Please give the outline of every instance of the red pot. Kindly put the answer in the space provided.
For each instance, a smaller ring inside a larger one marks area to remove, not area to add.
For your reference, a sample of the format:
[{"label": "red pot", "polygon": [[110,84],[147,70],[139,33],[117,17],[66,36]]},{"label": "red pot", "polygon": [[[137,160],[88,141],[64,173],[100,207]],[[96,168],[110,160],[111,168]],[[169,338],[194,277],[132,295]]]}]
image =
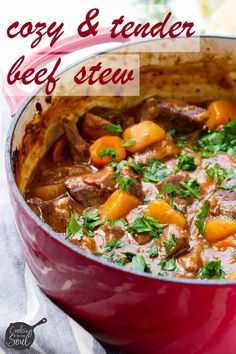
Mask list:
[{"label": "red pot", "polygon": [[[179,279],[167,279],[154,275],[137,273],[106,262],[84,252],[66,241],[47,226],[33,213],[22,197],[19,184],[24,185],[24,178],[16,183],[13,167],[16,155],[16,148],[21,148],[26,123],[34,119],[35,103],[40,98],[27,99],[15,115],[9,131],[6,148],[6,167],[13,213],[27,262],[42,290],[54,301],[101,341],[119,350],[129,353],[207,353],[222,354],[225,350],[229,354],[235,353],[236,339],[236,287],[234,281],[206,281]],[[224,55],[227,49],[229,68],[236,53],[235,38],[201,38],[202,52],[192,55],[192,78],[196,74],[196,63],[204,62],[208,51],[220,61],[224,56],[224,69],[227,65]],[[188,90],[188,96],[198,102],[204,97],[210,99],[220,96],[228,97],[236,93],[234,88],[216,86],[213,79],[209,81],[209,68],[204,63],[205,71],[206,81],[204,85],[199,78]],[[181,81],[177,86],[172,79],[169,89],[164,82],[160,92],[164,95],[169,92],[176,97],[186,92],[186,81]],[[14,110],[19,102],[19,97],[11,101],[11,108]],[[186,53],[179,53],[178,57],[184,62],[188,61]],[[118,102],[121,106],[124,99],[111,101],[113,106]],[[87,98],[83,98],[77,102],[82,105]],[[165,54],[165,63],[172,56]],[[26,172],[26,167],[22,167],[22,177]],[[54,107],[61,102],[55,98]],[[49,109],[53,110],[45,104],[45,113]],[[148,59],[147,53],[144,53],[144,61]],[[173,73],[179,68],[173,66]],[[92,102],[100,99],[95,97]],[[195,89],[200,86],[200,92]],[[144,90],[148,87],[144,84]]]}]

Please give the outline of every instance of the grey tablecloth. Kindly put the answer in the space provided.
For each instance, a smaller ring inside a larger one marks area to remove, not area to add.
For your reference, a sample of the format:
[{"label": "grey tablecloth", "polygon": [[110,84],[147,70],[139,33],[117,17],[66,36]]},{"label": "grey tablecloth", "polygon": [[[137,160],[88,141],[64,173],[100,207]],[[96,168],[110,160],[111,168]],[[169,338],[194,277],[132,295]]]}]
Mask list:
[{"label": "grey tablecloth", "polygon": [[67,354],[105,354],[106,352],[100,344],[86,331],[77,323],[68,316],[45,296],[37,286],[34,278],[25,262],[17,236],[8,196],[4,168],[3,154],[7,129],[11,118],[4,99],[1,95],[0,100],[0,111],[1,115],[0,126],[0,149],[1,147],[0,176],[0,354],[5,353],[16,353],[18,350],[8,349],[4,343],[5,335],[5,331],[11,322],[24,322],[30,325],[34,325],[42,318],[47,317],[47,323],[35,328],[35,339],[31,348],[23,351],[24,353]]}]

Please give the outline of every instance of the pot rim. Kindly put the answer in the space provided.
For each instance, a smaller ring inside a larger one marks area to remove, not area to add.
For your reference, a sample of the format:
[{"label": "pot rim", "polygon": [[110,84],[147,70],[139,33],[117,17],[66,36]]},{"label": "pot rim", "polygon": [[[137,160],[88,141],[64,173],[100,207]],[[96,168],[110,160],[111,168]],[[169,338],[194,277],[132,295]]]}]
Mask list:
[{"label": "pot rim", "polygon": [[[8,187],[12,189],[12,191],[24,210],[30,217],[45,233],[63,246],[69,249],[73,252],[94,262],[106,267],[129,274],[135,277],[139,277],[148,278],[153,281],[158,280],[158,281],[183,284],[217,286],[215,285],[227,286],[236,284],[236,282],[232,280],[217,280],[178,278],[161,276],[150,273],[139,272],[117,264],[111,263],[89,253],[84,251],[66,240],[60,235],[53,230],[36,215],[28,205],[20,192],[16,183],[12,165],[11,153],[12,151],[12,141],[16,126],[21,117],[22,114],[25,109],[38,93],[45,86],[42,85],[31,93],[21,104],[17,111],[13,116],[8,130],[5,148],[5,167],[8,180]],[[133,43],[125,43],[113,48],[109,48],[105,50],[98,51],[83,58],[67,66],[58,73],[59,76],[76,65],[80,64],[88,59],[107,52],[110,51],[120,49],[129,45],[138,44],[138,42]],[[208,35],[193,36],[195,37],[199,37],[200,41],[202,39],[236,40],[236,36]],[[185,37],[178,37],[182,39]]]}]

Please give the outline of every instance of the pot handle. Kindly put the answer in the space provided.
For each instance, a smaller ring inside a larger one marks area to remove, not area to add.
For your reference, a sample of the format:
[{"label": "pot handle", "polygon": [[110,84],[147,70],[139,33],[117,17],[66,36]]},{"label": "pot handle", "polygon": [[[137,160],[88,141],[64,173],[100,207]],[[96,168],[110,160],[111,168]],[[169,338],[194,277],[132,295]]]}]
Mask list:
[{"label": "pot handle", "polygon": [[[70,36],[58,42],[55,46],[51,47],[49,46],[43,49],[36,53],[34,53],[27,59],[26,59],[22,68],[24,71],[30,68],[38,68],[45,64],[49,63],[53,59],[69,54],[79,49],[82,49],[104,43],[115,42],[127,42],[128,40],[120,36],[119,36],[114,39],[111,38],[109,28],[105,28],[100,30],[99,30],[96,36],[87,38],[82,38],[77,35]],[[9,85],[6,79],[3,86],[3,90],[12,115],[14,115],[20,106],[29,94],[20,88],[17,84]]]}]

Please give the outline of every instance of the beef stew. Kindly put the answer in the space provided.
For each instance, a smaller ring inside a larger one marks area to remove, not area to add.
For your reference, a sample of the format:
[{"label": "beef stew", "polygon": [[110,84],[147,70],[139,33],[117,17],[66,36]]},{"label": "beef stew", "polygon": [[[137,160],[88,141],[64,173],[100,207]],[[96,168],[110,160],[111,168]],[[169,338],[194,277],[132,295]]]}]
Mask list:
[{"label": "beef stew", "polygon": [[95,107],[80,118],[77,125],[67,118],[63,120],[64,133],[51,147],[38,165],[26,189],[25,198],[32,209],[41,219],[70,242],[84,250],[113,263],[139,271],[152,273],[164,276],[207,279],[236,279],[236,209],[235,205],[236,187],[236,104],[228,101],[217,101],[200,106],[168,99],[162,100],[155,96],[147,99],[139,106],[125,111],[116,111],[102,107]]}]

